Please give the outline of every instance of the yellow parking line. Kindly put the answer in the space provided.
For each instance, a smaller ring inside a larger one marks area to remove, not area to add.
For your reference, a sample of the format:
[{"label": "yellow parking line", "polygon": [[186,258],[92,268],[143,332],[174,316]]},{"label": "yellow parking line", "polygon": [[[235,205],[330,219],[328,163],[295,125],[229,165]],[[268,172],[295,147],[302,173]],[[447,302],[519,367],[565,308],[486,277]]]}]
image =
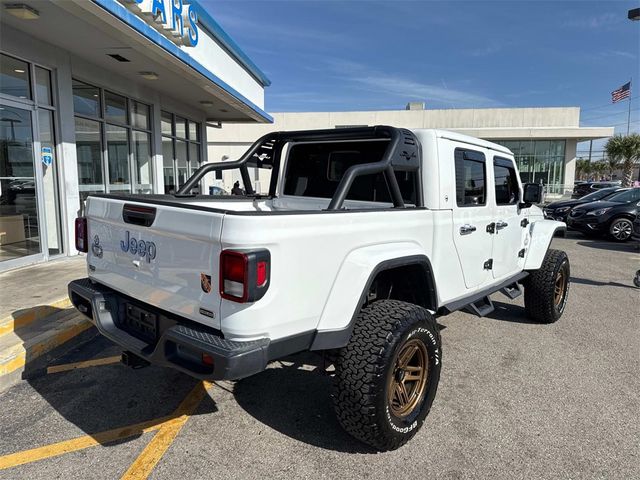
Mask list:
[{"label": "yellow parking line", "polygon": [[148,477],[176,437],[193,412],[198,406],[206,394],[212,383],[204,381],[197,385],[186,397],[174,413],[176,417],[176,421],[162,426],[151,441],[125,473],[122,477],[123,480],[142,480]]},{"label": "yellow parking line", "polygon": [[121,357],[122,356],[114,356],[77,362],[66,364],[51,366],[47,368],[47,374],[59,373],[76,369],[86,368],[96,366],[107,365],[119,362]]},{"label": "yellow parking line", "polygon": [[99,445],[104,444],[158,430],[163,426],[182,420],[172,416],[168,416],[124,427],[114,429],[102,432],[52,444],[3,456],[0,456],[0,470],[44,459],[61,455]]}]

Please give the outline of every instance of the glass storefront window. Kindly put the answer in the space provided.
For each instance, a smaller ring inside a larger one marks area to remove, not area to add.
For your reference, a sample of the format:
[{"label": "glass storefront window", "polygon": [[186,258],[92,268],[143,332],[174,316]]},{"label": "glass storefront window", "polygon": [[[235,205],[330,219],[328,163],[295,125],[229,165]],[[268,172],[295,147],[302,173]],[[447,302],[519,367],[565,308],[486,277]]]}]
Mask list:
[{"label": "glass storefront window", "polygon": [[31,111],[2,105],[0,120],[0,261],[10,260],[41,252],[38,217],[37,186],[34,163],[33,137]]},{"label": "glass storefront window", "polygon": [[183,185],[189,177],[188,163],[187,148],[187,143],[182,140],[175,140],[175,157],[177,169],[178,177],[178,186]]},{"label": "glass storefront window", "polygon": [[35,80],[36,100],[39,105],[52,105],[51,76],[49,70],[39,67],[35,67]]},{"label": "glass storefront window", "polygon": [[187,120],[183,118],[176,116],[175,119],[175,136],[179,138],[187,138]]},{"label": "glass storefront window", "polygon": [[107,124],[106,129],[107,155],[107,161],[109,176],[109,192],[131,192],[130,172],[129,163],[129,153],[128,128]]},{"label": "glass storefront window", "polygon": [[174,167],[173,144],[172,138],[162,137],[163,167],[164,189],[166,194],[174,193],[176,189]]},{"label": "glass storefront window", "polygon": [[31,93],[29,71],[29,64],[23,61],[7,55],[0,54],[0,93],[23,99],[32,99]]},{"label": "glass storefront window", "polygon": [[81,200],[85,200],[90,193],[105,193],[105,187],[103,179],[101,126],[100,122],[76,117],[75,119],[76,147],[79,187]]},{"label": "glass storefront window", "polygon": [[152,175],[151,162],[150,139],[150,134],[147,132],[133,131],[133,149],[136,174],[136,180],[135,193],[152,193]]},{"label": "glass storefront window", "polygon": [[496,142],[508,148],[513,152],[519,169],[522,182],[527,183],[543,183],[548,193],[564,193],[564,184],[565,140],[511,140],[505,141],[497,140]]},{"label": "glass storefront window", "polygon": [[162,111],[163,147],[163,164],[165,193],[175,192],[193,173],[200,165],[200,124],[168,112]]},{"label": "glass storefront window", "polygon": [[105,120],[111,122],[122,124],[127,124],[127,100],[125,97],[106,91],[105,92]]},{"label": "glass storefront window", "polygon": [[73,98],[74,110],[76,114],[100,118],[101,117],[100,98],[100,91],[98,88],[73,79]]},{"label": "glass storefront window", "polygon": [[161,131],[163,135],[173,135],[173,131],[172,127],[173,123],[172,113],[164,112],[164,110],[161,114]]},{"label": "glass storefront window", "polygon": [[138,128],[145,130],[150,130],[150,109],[148,105],[138,102],[134,101],[130,101],[131,107],[131,123],[133,127]]},{"label": "glass storefront window", "polygon": [[[76,114],[87,115],[91,109],[96,108],[100,111],[99,99],[104,98],[104,119],[99,117],[88,124],[80,117],[76,117],[76,127],[83,129],[76,133],[87,138],[86,126],[90,124],[96,130],[92,145],[102,153],[100,141],[105,141],[106,153],[103,164],[101,158],[102,154],[88,149],[88,145],[83,145],[83,158],[85,175],[80,180],[80,190],[88,192],[80,197],[83,201],[89,193],[100,191],[148,193],[153,191],[152,147],[151,134],[151,106],[116,93],[108,91],[74,80],[74,97],[79,96],[78,102],[82,108],[82,113],[76,109]],[[99,161],[104,173],[99,176],[97,171],[88,172],[89,159],[95,161],[94,170],[97,170]],[[87,108],[87,99],[94,98],[96,103]],[[86,185],[94,185],[101,181],[103,186],[90,188]],[[83,178],[85,183],[83,188]]]},{"label": "glass storefront window", "polygon": [[200,140],[199,135],[199,126],[196,122],[189,121],[188,126],[189,140],[194,141],[198,141]]}]

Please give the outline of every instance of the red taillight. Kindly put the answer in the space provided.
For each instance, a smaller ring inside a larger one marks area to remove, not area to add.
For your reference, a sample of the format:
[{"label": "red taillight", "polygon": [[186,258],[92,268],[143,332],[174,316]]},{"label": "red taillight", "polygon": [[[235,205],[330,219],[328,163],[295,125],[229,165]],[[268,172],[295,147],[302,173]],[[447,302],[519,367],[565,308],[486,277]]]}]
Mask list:
[{"label": "red taillight", "polygon": [[88,242],[87,219],[84,217],[79,217],[75,219],[75,245],[77,250],[81,252],[88,252]]},{"label": "red taillight", "polygon": [[259,300],[266,292],[269,286],[270,270],[270,254],[268,250],[240,251],[225,250],[220,254],[220,280],[219,285],[221,298],[243,303]]},{"label": "red taillight", "polygon": [[246,302],[248,297],[247,279],[248,273],[248,258],[246,254],[230,251],[225,251],[221,253],[220,268],[221,273],[220,286],[220,293],[223,298],[240,302]]},{"label": "red taillight", "polygon": [[257,261],[256,276],[256,287],[261,287],[265,285],[267,280],[267,272],[268,266],[266,261]]}]

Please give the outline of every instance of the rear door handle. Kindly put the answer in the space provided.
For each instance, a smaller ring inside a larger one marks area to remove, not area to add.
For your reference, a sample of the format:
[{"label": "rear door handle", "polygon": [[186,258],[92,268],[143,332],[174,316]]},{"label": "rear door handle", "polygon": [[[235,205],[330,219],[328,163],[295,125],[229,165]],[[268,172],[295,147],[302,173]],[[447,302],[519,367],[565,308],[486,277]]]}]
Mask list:
[{"label": "rear door handle", "polygon": [[460,234],[463,235],[467,235],[472,233],[476,231],[476,227],[472,225],[466,224],[460,227]]},{"label": "rear door handle", "polygon": [[496,224],[496,229],[499,230],[500,230],[507,227],[508,225],[508,223],[503,221],[498,221]]}]

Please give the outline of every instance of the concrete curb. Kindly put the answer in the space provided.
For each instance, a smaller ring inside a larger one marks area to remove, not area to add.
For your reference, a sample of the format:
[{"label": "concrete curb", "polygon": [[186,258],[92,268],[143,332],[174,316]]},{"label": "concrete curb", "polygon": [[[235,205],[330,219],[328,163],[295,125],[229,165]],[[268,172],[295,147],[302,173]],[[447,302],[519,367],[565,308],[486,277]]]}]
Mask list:
[{"label": "concrete curb", "polygon": [[65,297],[49,304],[28,308],[26,309],[0,319],[0,336],[2,336],[24,326],[58,312],[59,310],[71,307],[71,303],[69,297]]},{"label": "concrete curb", "polygon": [[30,376],[30,372],[41,369],[54,358],[49,354],[59,351],[67,351],[88,338],[96,335],[96,331],[89,319],[72,308],[68,297],[53,302],[48,305],[42,305],[23,310],[16,314],[6,317],[0,321],[0,391],[9,387]]}]

